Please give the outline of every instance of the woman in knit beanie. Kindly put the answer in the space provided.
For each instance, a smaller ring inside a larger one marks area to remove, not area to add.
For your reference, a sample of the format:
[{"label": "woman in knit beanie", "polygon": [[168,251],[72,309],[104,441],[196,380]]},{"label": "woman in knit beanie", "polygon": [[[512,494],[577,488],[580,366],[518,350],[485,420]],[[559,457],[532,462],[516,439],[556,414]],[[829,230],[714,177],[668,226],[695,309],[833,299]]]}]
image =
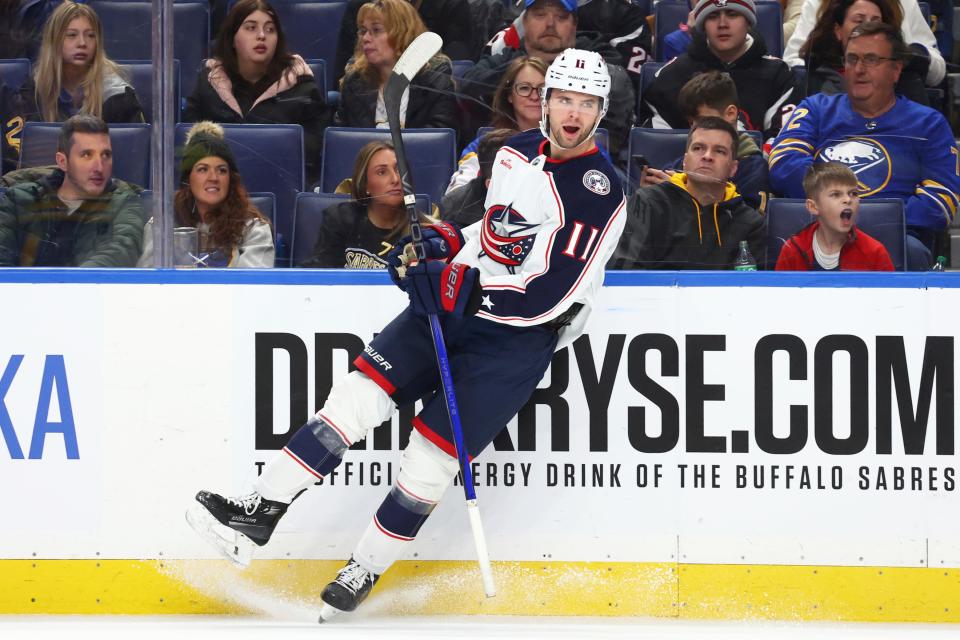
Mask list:
[{"label": "woman in knit beanie", "polygon": [[[205,121],[195,124],[189,131],[182,157],[179,189],[174,198],[175,224],[180,227],[194,227],[198,229],[199,240],[198,267],[248,267],[269,268],[274,266],[275,248],[270,222],[252,204],[239,174],[234,156],[223,135],[223,129],[217,124]],[[152,266],[152,219],[145,231],[145,246],[140,266]]]}]

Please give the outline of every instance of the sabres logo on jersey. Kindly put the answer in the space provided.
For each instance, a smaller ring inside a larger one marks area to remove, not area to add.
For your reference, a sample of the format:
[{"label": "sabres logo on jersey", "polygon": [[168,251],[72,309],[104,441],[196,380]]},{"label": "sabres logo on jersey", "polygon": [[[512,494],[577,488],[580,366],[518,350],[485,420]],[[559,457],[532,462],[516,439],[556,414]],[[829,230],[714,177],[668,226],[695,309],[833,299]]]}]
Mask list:
[{"label": "sabres logo on jersey", "polygon": [[824,162],[839,162],[849,167],[857,177],[862,197],[866,197],[877,193],[885,188],[890,180],[892,169],[890,156],[884,146],[874,139],[866,137],[855,137],[831,143],[823,148],[817,153],[817,161]]},{"label": "sabres logo on jersey", "polygon": [[536,234],[537,225],[529,222],[518,212],[511,205],[494,205],[486,212],[481,228],[480,240],[484,254],[493,260],[511,269],[521,264],[527,256],[533,245]]}]

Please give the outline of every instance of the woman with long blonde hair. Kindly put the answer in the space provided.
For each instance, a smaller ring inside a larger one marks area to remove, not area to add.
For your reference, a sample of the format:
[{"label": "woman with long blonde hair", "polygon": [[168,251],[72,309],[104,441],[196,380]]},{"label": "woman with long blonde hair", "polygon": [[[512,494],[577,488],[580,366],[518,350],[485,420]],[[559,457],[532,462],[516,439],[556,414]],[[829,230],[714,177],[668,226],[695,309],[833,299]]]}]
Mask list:
[{"label": "woman with long blonde hair", "polygon": [[[357,40],[353,62],[348,65],[341,83],[341,96],[334,123],[341,126],[386,128],[388,124],[383,101],[383,88],[396,62],[412,41],[427,29],[415,8],[405,0],[376,0],[363,5],[357,15]],[[438,54],[414,77],[401,102],[400,120],[404,128],[458,128],[458,121],[451,62],[444,54]]]},{"label": "woman with long blonde hair", "polygon": [[144,117],[140,103],[132,87],[123,76],[123,71],[104,53],[102,25],[96,13],[89,5],[76,3],[68,0],[59,6],[51,15],[44,28],[39,59],[35,65],[31,83],[26,83],[24,91],[36,108],[38,119],[50,122],[62,121],[79,111],[98,117],[109,123],[144,122]]}]

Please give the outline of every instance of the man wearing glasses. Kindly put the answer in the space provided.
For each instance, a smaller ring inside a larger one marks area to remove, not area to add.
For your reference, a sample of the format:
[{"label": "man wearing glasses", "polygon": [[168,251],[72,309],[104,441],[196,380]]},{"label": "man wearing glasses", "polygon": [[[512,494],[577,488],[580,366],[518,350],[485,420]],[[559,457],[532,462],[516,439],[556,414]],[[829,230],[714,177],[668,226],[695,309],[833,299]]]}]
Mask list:
[{"label": "man wearing glasses", "polygon": [[941,113],[895,94],[894,87],[910,53],[897,29],[880,22],[869,22],[856,27],[849,36],[844,57],[847,92],[834,95],[816,94],[801,101],[776,139],[769,155],[770,179],[774,192],[788,197],[803,198],[802,176],[813,162],[840,162],[853,169],[861,186],[861,198],[882,197],[903,199],[907,228],[907,269],[924,271],[930,267],[938,237],[954,217],[960,201],[960,157],[949,125]]}]

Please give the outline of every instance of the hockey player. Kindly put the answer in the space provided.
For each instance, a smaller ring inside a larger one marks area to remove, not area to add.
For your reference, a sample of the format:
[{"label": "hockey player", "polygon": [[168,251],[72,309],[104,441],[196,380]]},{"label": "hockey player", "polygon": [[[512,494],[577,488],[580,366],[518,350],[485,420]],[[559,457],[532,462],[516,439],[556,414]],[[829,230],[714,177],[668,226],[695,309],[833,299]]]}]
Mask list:
[{"label": "hockey player", "polygon": [[254,545],[265,545],[292,500],[339,465],[347,448],[391,416],[397,407],[434,392],[417,417],[396,481],[358,543],[349,562],[323,590],[321,621],[339,612],[354,610],[389,566],[405,551],[459,470],[425,314],[439,314],[446,341],[468,457],[477,457],[530,397],[557,349],[580,335],[592,303],[602,284],[604,269],[623,229],[625,198],[617,175],[595,146],[594,135],[607,107],[611,76],[598,53],[567,48],[550,66],[545,80],[541,126],[510,138],[496,156],[483,219],[461,231],[447,224],[425,230],[427,260],[408,267],[402,278],[396,269],[403,263],[402,241],[389,258],[391,278],[409,294],[410,305],[383,329],[354,362],[357,369],[335,384],[322,409],[292,436],[285,448],[265,467],[249,496],[229,498],[201,490],[186,516],[192,527],[238,565],[249,562]]}]

